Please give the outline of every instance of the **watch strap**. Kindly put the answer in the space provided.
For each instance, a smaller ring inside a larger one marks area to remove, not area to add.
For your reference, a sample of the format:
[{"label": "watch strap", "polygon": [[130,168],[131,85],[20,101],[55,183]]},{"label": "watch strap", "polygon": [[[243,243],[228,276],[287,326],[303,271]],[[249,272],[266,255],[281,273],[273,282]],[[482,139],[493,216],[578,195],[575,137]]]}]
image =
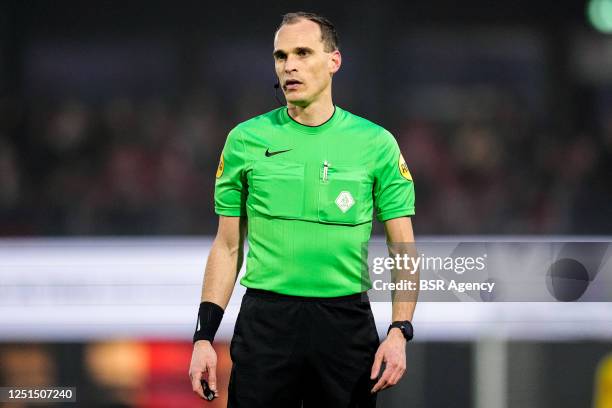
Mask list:
[{"label": "watch strap", "polygon": [[391,329],[395,328],[399,328],[402,333],[407,341],[408,341],[412,340],[413,336],[413,331],[414,333],[413,327],[410,321],[396,321],[392,322],[387,331],[387,335]]}]

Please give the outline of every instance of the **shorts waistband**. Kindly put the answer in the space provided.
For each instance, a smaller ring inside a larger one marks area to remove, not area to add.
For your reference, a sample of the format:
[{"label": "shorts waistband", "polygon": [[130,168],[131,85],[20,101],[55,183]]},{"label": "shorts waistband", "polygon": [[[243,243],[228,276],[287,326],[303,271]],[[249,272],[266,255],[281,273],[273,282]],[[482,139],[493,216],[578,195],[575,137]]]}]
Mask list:
[{"label": "shorts waistband", "polygon": [[245,295],[273,299],[297,301],[314,302],[336,302],[357,301],[361,301],[365,302],[369,301],[367,292],[358,292],[358,293],[334,297],[311,297],[288,295],[266,290],[253,288],[247,288]]}]

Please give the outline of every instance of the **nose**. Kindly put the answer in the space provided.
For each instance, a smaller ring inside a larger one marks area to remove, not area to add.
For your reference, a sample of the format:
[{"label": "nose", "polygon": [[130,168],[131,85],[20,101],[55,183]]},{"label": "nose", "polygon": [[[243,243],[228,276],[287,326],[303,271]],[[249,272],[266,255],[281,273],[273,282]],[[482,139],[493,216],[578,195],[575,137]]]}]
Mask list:
[{"label": "nose", "polygon": [[290,73],[293,71],[297,71],[297,58],[289,54],[286,58],[284,67],[285,73]]}]

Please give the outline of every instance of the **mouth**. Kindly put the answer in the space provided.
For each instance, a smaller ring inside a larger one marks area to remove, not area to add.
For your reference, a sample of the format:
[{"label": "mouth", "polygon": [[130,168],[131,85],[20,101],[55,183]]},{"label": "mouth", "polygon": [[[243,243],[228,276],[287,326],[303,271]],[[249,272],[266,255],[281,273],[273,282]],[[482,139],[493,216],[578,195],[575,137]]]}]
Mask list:
[{"label": "mouth", "polygon": [[285,91],[293,90],[297,89],[301,84],[302,86],[302,82],[299,81],[294,79],[290,79],[285,81],[283,87]]}]

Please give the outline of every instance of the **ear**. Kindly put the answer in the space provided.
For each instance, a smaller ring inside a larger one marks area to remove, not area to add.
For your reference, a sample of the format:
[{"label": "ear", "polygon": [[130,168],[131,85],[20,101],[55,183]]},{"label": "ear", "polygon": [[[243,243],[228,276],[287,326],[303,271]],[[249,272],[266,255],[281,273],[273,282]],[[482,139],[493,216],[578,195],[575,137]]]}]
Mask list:
[{"label": "ear", "polygon": [[340,68],[342,60],[341,54],[339,50],[334,50],[336,51],[331,52],[329,57],[328,64],[330,74],[335,74]]}]

